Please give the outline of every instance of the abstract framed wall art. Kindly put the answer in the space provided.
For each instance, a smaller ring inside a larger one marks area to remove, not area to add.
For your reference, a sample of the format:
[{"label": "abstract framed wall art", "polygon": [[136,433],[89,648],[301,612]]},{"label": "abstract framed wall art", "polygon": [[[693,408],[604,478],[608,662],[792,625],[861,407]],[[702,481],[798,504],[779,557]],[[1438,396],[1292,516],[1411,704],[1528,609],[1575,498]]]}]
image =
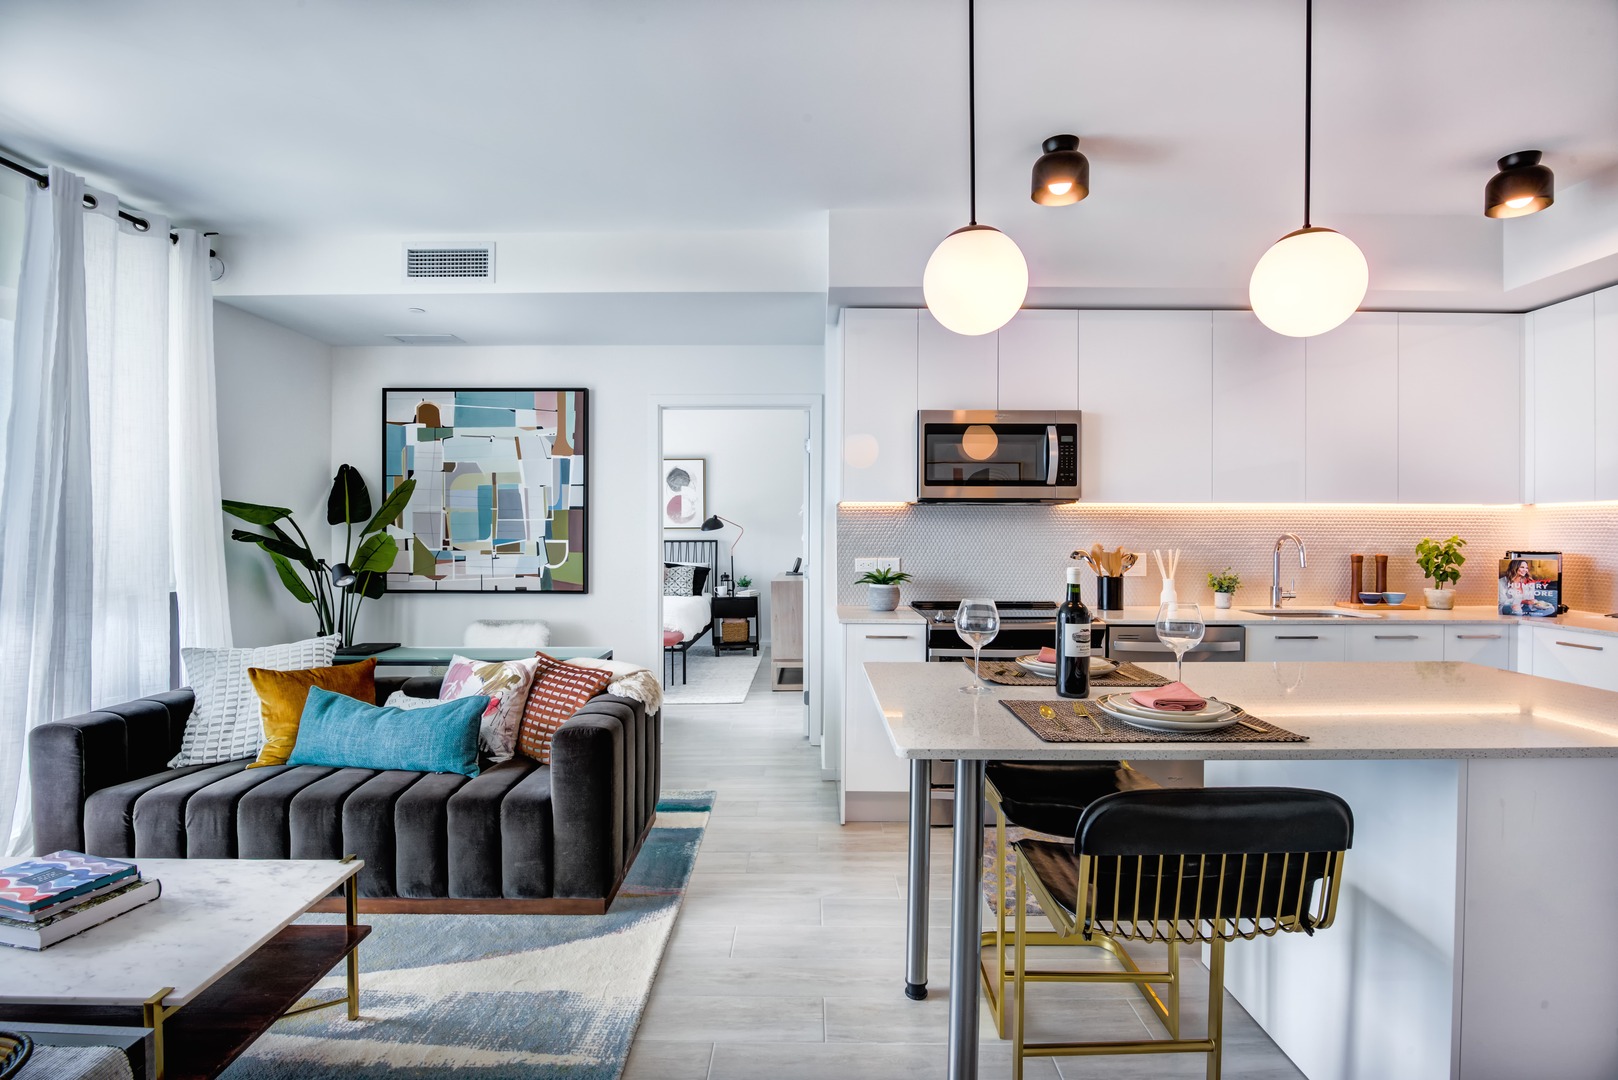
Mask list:
[{"label": "abstract framed wall art", "polygon": [[390,529],[400,551],[386,578],[388,591],[419,593],[588,593],[588,391],[584,389],[444,389],[388,388],[383,390],[383,497],[409,477],[418,481],[411,499]]},{"label": "abstract framed wall art", "polygon": [[664,458],[663,463],[663,478],[661,496],[664,529],[698,529],[706,518],[705,479],[705,458]]}]

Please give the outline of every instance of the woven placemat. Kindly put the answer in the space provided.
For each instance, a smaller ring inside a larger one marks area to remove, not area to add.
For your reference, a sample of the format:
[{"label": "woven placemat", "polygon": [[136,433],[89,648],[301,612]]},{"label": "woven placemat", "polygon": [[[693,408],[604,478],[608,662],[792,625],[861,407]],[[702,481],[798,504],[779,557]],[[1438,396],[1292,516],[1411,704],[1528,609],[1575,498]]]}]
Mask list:
[{"label": "woven placemat", "polygon": [[[1155,732],[1134,727],[1104,713],[1094,700],[1086,699],[1056,699],[1048,701],[1022,700],[1001,700],[1002,704],[1043,741],[1070,743],[1096,742],[1115,743],[1188,742],[1305,742],[1308,738],[1264,721],[1234,706],[1239,722],[1219,730],[1204,732]],[[1045,716],[1039,711],[1047,707],[1053,715]]]},{"label": "woven placemat", "polygon": [[[1130,662],[1121,662],[1116,670],[1105,675],[1091,675],[1091,686],[1106,687],[1129,687],[1134,688],[1167,686],[1170,680],[1150,672]],[[1024,670],[1011,661],[982,661],[980,673],[987,682],[1003,685],[1052,687],[1055,683],[1054,678],[1038,676]],[[963,661],[970,670],[978,671],[970,658]]]}]

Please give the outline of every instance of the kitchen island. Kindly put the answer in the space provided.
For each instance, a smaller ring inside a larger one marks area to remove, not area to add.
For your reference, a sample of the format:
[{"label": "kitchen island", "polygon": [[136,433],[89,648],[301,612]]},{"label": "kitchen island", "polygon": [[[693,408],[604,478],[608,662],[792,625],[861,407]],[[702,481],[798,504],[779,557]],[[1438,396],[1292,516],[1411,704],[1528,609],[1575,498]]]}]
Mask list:
[{"label": "kitchen island", "polygon": [[[1466,664],[1437,662],[1401,664],[1210,664],[1195,668],[1192,686],[1309,738],[1303,743],[1043,743],[998,702],[1000,698],[1053,699],[1050,688],[997,687],[994,695],[961,695],[962,672],[954,665],[870,662],[864,669],[896,754],[910,760],[954,759],[958,795],[980,794],[985,759],[1204,759],[1208,785],[1300,785],[1334,791],[1349,801],[1357,820],[1336,925],[1316,937],[1293,935],[1235,945],[1228,955],[1227,988],[1311,1080],[1618,1077],[1618,936],[1609,931],[1618,902],[1618,863],[1608,855],[1618,817],[1618,693]],[[980,922],[981,799],[956,799],[951,971],[968,973],[976,963]],[[951,976],[950,1080],[976,1077],[977,979]],[[911,873],[911,984],[918,936],[925,957],[926,874]],[[912,830],[912,844],[926,844],[925,830]]]}]

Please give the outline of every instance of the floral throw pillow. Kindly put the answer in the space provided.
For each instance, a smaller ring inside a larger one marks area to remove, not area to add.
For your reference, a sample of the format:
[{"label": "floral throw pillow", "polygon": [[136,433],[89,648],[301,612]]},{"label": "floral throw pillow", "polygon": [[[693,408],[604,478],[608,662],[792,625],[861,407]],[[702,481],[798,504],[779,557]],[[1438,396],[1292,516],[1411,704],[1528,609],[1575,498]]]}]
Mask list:
[{"label": "floral throw pillow", "polygon": [[480,724],[480,744],[491,765],[514,757],[519,727],[539,657],[503,662],[480,661],[455,654],[443,679],[438,701],[445,702],[472,695],[485,695],[491,699]]}]

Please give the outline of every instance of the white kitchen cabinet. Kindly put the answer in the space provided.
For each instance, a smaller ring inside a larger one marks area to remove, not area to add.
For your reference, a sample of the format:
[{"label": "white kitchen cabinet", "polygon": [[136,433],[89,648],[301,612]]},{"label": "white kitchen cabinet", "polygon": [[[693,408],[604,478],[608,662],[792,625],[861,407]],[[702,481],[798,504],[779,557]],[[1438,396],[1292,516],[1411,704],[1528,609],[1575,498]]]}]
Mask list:
[{"label": "white kitchen cabinet", "polygon": [[1506,624],[1496,626],[1444,626],[1443,660],[1467,662],[1504,670],[1512,670],[1512,647],[1514,627]]},{"label": "white kitchen cabinet", "polygon": [[[850,624],[845,627],[842,782],[845,820],[869,819],[870,813],[857,808],[862,800],[853,797],[858,794],[907,792],[909,788],[909,764],[895,753],[883,719],[877,707],[863,665],[868,662],[926,660],[925,626],[918,624]],[[887,800],[894,808],[903,809],[891,800]]]},{"label": "white kitchen cabinet", "polygon": [[1602,689],[1618,691],[1618,637],[1551,626],[1536,625],[1527,628],[1532,641],[1532,671],[1534,675]]},{"label": "white kitchen cabinet", "polygon": [[1247,627],[1247,661],[1252,662],[1295,661],[1343,661],[1346,655],[1345,628],[1341,626],[1299,625],[1256,625]]},{"label": "white kitchen cabinet", "polygon": [[1522,383],[1522,317],[1512,314],[1402,313],[1398,314],[1398,499],[1406,503],[1521,503],[1522,499],[1522,410],[1515,389]]},{"label": "white kitchen cabinet", "polygon": [[1288,337],[1269,330],[1251,312],[1221,311],[1212,312],[1212,499],[1222,502],[1302,502],[1305,494],[1305,348],[1303,339]]},{"label": "white kitchen cabinet", "polygon": [[916,380],[917,408],[924,410],[990,410],[996,408],[996,334],[972,336],[960,335],[944,327],[925,309],[918,313]]},{"label": "white kitchen cabinet", "polygon": [[1532,450],[1531,501],[1538,503],[1592,500],[1595,496],[1596,404],[1594,301],[1588,294],[1528,314],[1528,392],[1531,398]]},{"label": "white kitchen cabinet", "polygon": [[1306,340],[1306,462],[1305,501],[1312,502],[1387,503],[1398,501],[1398,316],[1390,313],[1356,313],[1335,330]]},{"label": "white kitchen cabinet", "polygon": [[1211,442],[1212,434],[1211,311],[1083,311],[1079,313],[1079,390],[1083,421],[1082,444],[1082,487],[1084,500],[1096,502],[1206,502],[1212,498]]},{"label": "white kitchen cabinet", "polygon": [[1003,410],[1071,410],[1079,408],[1078,357],[1078,312],[1073,310],[1024,309],[997,333],[997,408]]},{"label": "white kitchen cabinet", "polygon": [[1352,662],[1399,662],[1438,661],[1444,658],[1443,627],[1436,625],[1421,625],[1406,623],[1386,623],[1388,624],[1345,627],[1345,659]]},{"label": "white kitchen cabinet", "polygon": [[917,346],[918,312],[914,309],[848,309],[844,314],[841,395],[843,445],[841,501],[893,502],[915,500],[917,487],[916,476]]},{"label": "white kitchen cabinet", "polygon": [[1618,499],[1618,285],[1593,294],[1594,403],[1595,498],[1605,500]]}]

